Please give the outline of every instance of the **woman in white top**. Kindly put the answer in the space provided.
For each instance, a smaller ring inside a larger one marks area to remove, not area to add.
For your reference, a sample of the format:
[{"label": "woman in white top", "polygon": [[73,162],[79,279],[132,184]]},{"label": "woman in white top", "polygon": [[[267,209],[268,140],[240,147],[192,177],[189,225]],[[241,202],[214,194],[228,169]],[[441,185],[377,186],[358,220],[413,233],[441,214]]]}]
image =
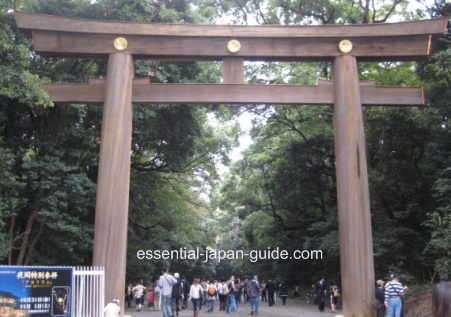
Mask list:
[{"label": "woman in white top", "polygon": [[189,297],[193,303],[194,317],[198,317],[201,306],[201,304],[203,293],[203,289],[201,285],[199,283],[199,279],[195,278],[192,285],[191,286],[190,290]]}]

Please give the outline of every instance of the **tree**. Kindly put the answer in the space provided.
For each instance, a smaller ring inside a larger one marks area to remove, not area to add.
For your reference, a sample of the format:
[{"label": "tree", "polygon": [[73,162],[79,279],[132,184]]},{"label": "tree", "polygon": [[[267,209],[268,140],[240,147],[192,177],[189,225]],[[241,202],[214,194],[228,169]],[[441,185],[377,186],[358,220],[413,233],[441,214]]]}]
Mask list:
[{"label": "tree", "polygon": [[[329,109],[309,110],[299,106],[291,111],[282,108],[261,106],[252,112],[259,115],[261,124],[255,124],[252,135],[255,143],[231,171],[232,175],[227,178],[218,199],[218,207],[229,212],[231,221],[235,218],[246,234],[240,238],[240,245],[247,247],[264,247],[278,244],[291,248],[302,246],[320,248],[331,256],[318,266],[306,268],[305,280],[323,270],[328,274],[336,274],[339,263],[338,258],[336,207],[334,170],[333,139],[331,132],[331,114]],[[406,278],[428,279],[431,260],[421,255],[429,240],[431,231],[422,224],[429,218],[443,219],[443,205],[433,216],[429,213],[436,209],[437,192],[433,185],[439,176],[436,171],[448,166],[446,162],[448,138],[444,128],[448,123],[442,123],[447,114],[438,115],[436,106],[443,102],[449,107],[449,81],[438,94],[431,91],[429,102],[432,109],[373,108],[365,109],[366,134],[368,151],[370,190],[376,272],[376,276],[385,276],[394,270],[405,272]],[[396,1],[377,9],[371,1],[352,2],[348,1],[320,4],[324,10],[310,10],[315,4],[307,2],[266,1],[258,3],[266,9],[253,8],[258,22],[267,21],[290,24],[310,23],[316,19],[323,23],[361,23],[384,22],[396,12],[405,15],[407,19],[418,17],[422,12],[407,11],[406,2]],[[370,63],[360,65],[360,79],[375,79],[378,85],[397,85],[416,86],[436,81],[430,77],[424,82],[416,75],[417,63]],[[314,69],[278,63],[247,67],[249,76],[253,82],[283,83],[306,77],[301,70]],[[436,237],[443,237],[438,248],[427,256],[439,253],[443,269],[448,254],[441,248],[447,244],[443,229],[448,225],[438,227],[435,220]],[[222,7],[231,11],[242,12],[241,21],[249,21],[250,8],[256,3],[244,1],[237,7]],[[274,263],[269,270],[263,263],[258,269],[274,274],[278,270],[289,273],[290,263]],[[309,73],[328,78],[330,65],[325,64],[318,67]],[[436,69],[450,69],[442,62]],[[255,230],[257,222],[260,226],[261,230]],[[432,74],[437,70],[425,69]],[[242,263],[243,271],[248,267]]]},{"label": "tree", "polygon": [[[42,102],[46,96],[39,86],[42,81],[86,82],[89,77],[106,76],[106,62],[102,60],[45,58],[30,52],[30,42],[19,33],[10,32],[24,45],[12,45],[6,41],[2,53],[16,63],[2,63],[1,67],[16,67],[10,71],[6,68],[4,73],[16,76],[23,70],[23,74],[17,83],[5,76],[1,113],[4,156],[11,158],[1,171],[6,175],[14,175],[19,183],[15,189],[24,206],[8,204],[9,209],[1,214],[1,238],[10,248],[9,263],[73,265],[89,264],[92,250],[94,203],[102,109],[94,105],[49,105]],[[161,105],[136,105],[134,115],[130,217],[130,247],[129,278],[138,278],[145,269],[157,270],[157,262],[136,261],[136,250],[152,247],[169,248],[181,247],[185,241],[193,241],[193,245],[205,244],[201,221],[191,224],[190,219],[203,219],[205,203],[201,198],[217,180],[215,162],[219,160],[228,161],[227,153],[234,141],[229,135],[233,130],[216,129],[208,124],[207,116],[213,111],[218,118],[231,116],[226,108]],[[192,11],[189,1],[95,1],[73,0],[65,3],[49,0],[20,3],[17,8],[40,13],[97,19],[182,23],[209,20],[197,9]],[[148,61],[136,61],[136,77],[148,77],[153,82],[220,82],[221,70],[216,63],[176,63]],[[200,270],[193,263],[177,264],[186,272]],[[2,202],[12,202],[14,191],[1,189],[7,195]],[[19,85],[28,74],[27,86]],[[11,13],[7,13],[9,23],[14,26]],[[14,55],[22,54],[19,59],[8,52],[15,49]],[[204,265],[204,269],[213,270],[212,266]],[[11,239],[10,231],[16,235]],[[20,206],[20,212],[13,213]]]}]

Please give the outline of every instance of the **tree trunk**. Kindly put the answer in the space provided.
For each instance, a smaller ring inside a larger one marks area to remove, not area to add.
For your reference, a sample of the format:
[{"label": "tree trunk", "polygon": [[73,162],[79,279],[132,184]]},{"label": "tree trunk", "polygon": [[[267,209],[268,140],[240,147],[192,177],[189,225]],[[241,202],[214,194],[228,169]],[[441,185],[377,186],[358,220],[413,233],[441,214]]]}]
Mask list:
[{"label": "tree trunk", "polygon": [[[9,240],[12,244],[13,240],[14,230],[15,222],[15,216],[11,217],[11,221],[9,233]],[[8,265],[11,266],[12,264],[12,247],[11,247],[8,253]]]},{"label": "tree trunk", "polygon": [[26,230],[25,230],[20,249],[19,255],[17,261],[16,265],[23,265],[23,263],[27,249],[28,245],[28,242],[33,225],[36,219],[37,212],[35,209],[30,216],[28,220]]},{"label": "tree trunk", "polygon": [[25,265],[29,265],[31,260],[33,259],[33,255],[35,248],[36,245],[39,240],[41,235],[42,235],[43,229],[45,225],[45,220],[41,220],[39,224],[39,228],[37,233],[33,239],[33,240],[29,247],[24,264]]}]

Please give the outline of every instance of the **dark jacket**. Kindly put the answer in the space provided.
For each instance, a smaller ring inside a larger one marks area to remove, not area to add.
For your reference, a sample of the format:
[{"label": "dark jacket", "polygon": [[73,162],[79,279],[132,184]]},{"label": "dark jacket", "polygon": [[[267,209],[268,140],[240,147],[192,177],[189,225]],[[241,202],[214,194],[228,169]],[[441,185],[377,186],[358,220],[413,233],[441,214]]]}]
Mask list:
[{"label": "dark jacket", "polygon": [[279,286],[279,292],[280,290],[279,296],[288,296],[288,290],[287,286],[283,283]]},{"label": "dark jacket", "polygon": [[182,284],[180,280],[181,279],[177,279],[177,283],[172,286],[172,292],[171,297],[177,299],[177,298],[179,299],[181,298],[183,293]]},{"label": "dark jacket", "polygon": [[383,304],[385,299],[385,293],[383,288],[376,288],[375,294],[375,298],[381,303]]},{"label": "dark jacket", "polygon": [[268,281],[266,285],[266,289],[268,293],[274,293],[276,289],[276,285],[274,281]]}]

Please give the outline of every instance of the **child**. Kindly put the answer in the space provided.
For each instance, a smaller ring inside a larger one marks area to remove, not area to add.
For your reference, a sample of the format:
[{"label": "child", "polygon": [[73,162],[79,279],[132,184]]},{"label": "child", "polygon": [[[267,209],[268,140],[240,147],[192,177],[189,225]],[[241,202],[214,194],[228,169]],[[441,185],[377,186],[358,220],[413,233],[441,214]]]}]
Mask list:
[{"label": "child", "polygon": [[312,293],[308,292],[307,291],[306,295],[305,299],[306,297],[306,302],[309,303],[310,303],[311,294]]},{"label": "child", "polygon": [[153,311],[154,309],[154,294],[152,286],[150,289],[149,287],[148,294],[148,306],[147,310],[149,311],[151,307]]}]

